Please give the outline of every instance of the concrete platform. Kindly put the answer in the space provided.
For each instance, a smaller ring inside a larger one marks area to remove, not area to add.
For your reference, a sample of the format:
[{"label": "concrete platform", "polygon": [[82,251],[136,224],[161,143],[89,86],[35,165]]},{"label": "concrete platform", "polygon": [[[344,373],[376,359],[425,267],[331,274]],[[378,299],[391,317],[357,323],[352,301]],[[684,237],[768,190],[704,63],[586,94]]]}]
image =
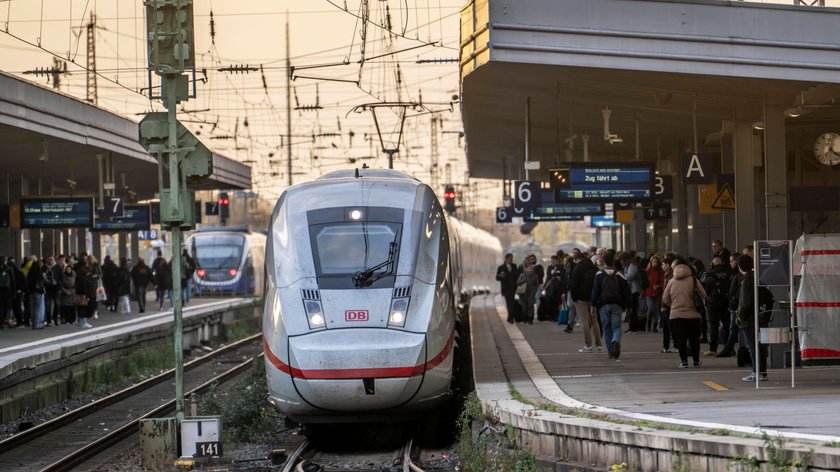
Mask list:
[{"label": "concrete platform", "polygon": [[[170,307],[160,311],[150,311],[143,314],[121,314],[100,310],[99,319],[93,321],[94,328],[83,329],[75,325],[62,325],[36,330],[25,328],[5,329],[0,334],[0,421],[7,421],[19,417],[23,412],[43,408],[53,403],[69,398],[96,383],[103,372],[121,372],[118,361],[128,355],[149,346],[158,346],[173,334],[174,312]],[[255,329],[258,324],[262,306],[257,299],[249,298],[193,299],[184,310],[183,346],[187,351],[221,338],[226,331],[242,332]]]},{"label": "concrete platform", "polygon": [[[740,381],[750,370],[736,367],[734,358],[703,357],[702,367],[678,370],[678,354],[662,354],[660,333],[623,335],[621,363],[608,359],[606,353],[577,353],[584,340],[580,329],[569,335],[562,326],[547,322],[526,325],[506,323],[503,301],[492,296],[474,298],[470,312],[476,390],[487,413],[517,428],[521,441],[539,455],[607,465],[623,462],[639,464],[641,470],[667,470],[677,462],[693,464],[692,470],[724,470],[733,459],[749,455],[765,462],[771,453],[762,434],[781,439],[790,458],[812,449],[813,470],[840,470],[840,449],[832,447],[840,441],[840,412],[836,389],[840,388],[840,368],[830,367],[797,369],[797,387],[791,390],[789,370],[769,370],[770,379],[757,391],[752,383]],[[519,400],[512,398],[511,385],[521,394]]]}]

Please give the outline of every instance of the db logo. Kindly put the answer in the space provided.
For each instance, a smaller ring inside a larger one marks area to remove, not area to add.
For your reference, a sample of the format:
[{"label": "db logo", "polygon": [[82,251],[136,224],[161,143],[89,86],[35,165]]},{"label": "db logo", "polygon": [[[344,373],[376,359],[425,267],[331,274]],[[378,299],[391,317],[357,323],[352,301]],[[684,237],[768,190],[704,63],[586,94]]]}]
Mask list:
[{"label": "db logo", "polygon": [[345,313],[345,321],[352,322],[363,322],[369,320],[369,312],[366,310],[346,310]]}]

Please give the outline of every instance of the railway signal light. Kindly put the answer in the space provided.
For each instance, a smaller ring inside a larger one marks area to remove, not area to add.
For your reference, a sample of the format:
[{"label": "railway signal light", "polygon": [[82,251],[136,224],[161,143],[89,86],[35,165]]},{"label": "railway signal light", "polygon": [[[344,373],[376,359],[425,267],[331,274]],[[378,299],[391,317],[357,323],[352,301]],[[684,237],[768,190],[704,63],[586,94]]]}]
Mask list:
[{"label": "railway signal light", "polygon": [[229,207],[230,201],[229,196],[227,192],[220,192],[217,200],[219,213],[222,224],[222,226],[229,216]]},{"label": "railway signal light", "polygon": [[457,197],[454,186],[452,185],[446,185],[444,194],[445,208],[446,212],[451,215],[455,213],[456,209],[456,205],[455,201]]}]

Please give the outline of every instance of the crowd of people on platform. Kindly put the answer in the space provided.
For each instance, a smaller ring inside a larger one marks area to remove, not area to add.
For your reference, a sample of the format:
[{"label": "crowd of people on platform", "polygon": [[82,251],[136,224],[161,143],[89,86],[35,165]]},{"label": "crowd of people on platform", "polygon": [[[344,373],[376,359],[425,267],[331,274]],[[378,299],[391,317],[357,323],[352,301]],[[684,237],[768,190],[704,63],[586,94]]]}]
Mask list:
[{"label": "crowd of people on platform", "polygon": [[[0,257],[0,328],[30,327],[36,329],[63,324],[76,324],[82,328],[93,328],[92,320],[98,319],[100,306],[104,306],[109,312],[131,314],[131,299],[136,300],[140,314],[146,312],[146,293],[150,286],[154,286],[160,311],[167,296],[172,307],[171,260],[167,261],[159,249],[150,268],[141,256],[133,267],[130,261],[121,256],[118,264],[107,255],[101,264],[96,257],[83,252],[79,258],[74,254],[55,257],[51,255],[41,258],[34,254],[18,264],[14,257]],[[184,296],[183,304],[189,303],[192,288],[191,279],[196,267],[194,259],[184,250],[181,256],[182,268],[181,284]]]},{"label": "crowd of people on platform", "polygon": [[[564,331],[571,334],[578,325],[583,332],[584,344],[579,353],[606,352],[609,359],[621,360],[621,334],[634,334],[642,331],[661,332],[662,353],[671,353],[672,342],[680,358],[678,368],[688,368],[690,356],[694,368],[701,365],[701,345],[708,343],[704,356],[729,357],[739,355],[739,365],[749,363],[755,367],[758,354],[758,370],[745,377],[744,381],[766,380],[767,347],[763,345],[755,353],[753,270],[753,246],[745,246],[740,254],[731,255],[720,240],[714,240],[708,269],[701,259],[691,257],[685,258],[670,252],[642,258],[635,251],[617,252],[611,249],[593,247],[587,252],[574,248],[569,255],[562,250],[551,256],[549,266],[544,268],[533,254],[525,257],[521,264],[515,264],[512,254],[507,254],[495,274],[507,307],[507,322],[533,324],[535,318],[539,321],[554,321],[565,325]],[[760,327],[767,327],[774,301],[770,290],[760,287],[758,294]]]}]

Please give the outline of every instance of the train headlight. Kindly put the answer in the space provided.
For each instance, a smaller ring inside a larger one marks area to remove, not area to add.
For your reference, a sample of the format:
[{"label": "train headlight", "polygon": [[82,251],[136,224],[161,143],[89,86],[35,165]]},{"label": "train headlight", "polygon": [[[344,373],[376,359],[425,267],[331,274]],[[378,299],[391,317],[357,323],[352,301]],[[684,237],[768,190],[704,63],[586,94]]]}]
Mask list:
[{"label": "train headlight", "polygon": [[325,325],[325,319],[322,308],[320,302],[313,300],[306,300],[304,303],[309,324],[310,328],[314,328],[321,327]]},{"label": "train headlight", "polygon": [[392,300],[389,318],[389,324],[392,325],[404,326],[407,313],[409,298],[398,298]]}]

